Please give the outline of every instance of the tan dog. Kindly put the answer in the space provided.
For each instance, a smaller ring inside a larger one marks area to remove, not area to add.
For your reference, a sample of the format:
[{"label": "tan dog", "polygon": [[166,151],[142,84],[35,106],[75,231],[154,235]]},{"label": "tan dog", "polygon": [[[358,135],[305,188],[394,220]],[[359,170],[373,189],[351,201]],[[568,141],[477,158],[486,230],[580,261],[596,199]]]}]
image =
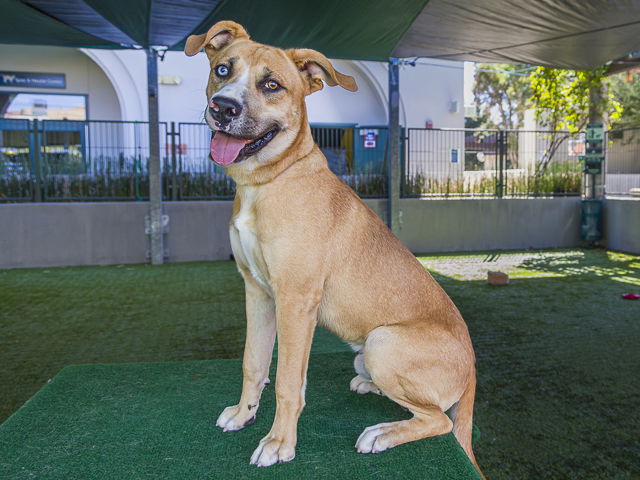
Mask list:
[{"label": "tan dog", "polygon": [[[206,34],[188,37],[184,53],[194,55],[204,47],[212,67],[206,91],[208,107],[204,118],[214,132],[210,155],[238,183],[230,226],[231,245],[246,288],[247,334],[243,365],[243,387],[239,404],[225,408],[216,423],[226,431],[235,431],[253,423],[269,369],[274,342],[278,336],[278,360],[276,386],[277,407],[273,427],[251,456],[251,463],[262,467],[294,459],[298,418],[305,404],[306,373],[314,329],[320,324],[351,344],[358,353],[354,362],[357,375],[351,382],[351,389],[359,393],[380,392],[413,413],[412,419],[366,427],[355,446],[359,453],[376,453],[417,439],[453,432],[477,469],[471,443],[472,418],[476,381],[474,352],[466,325],[451,300],[414,257],[355,193],[328,169],[326,159],[314,143],[307,119],[305,96],[323,88],[323,82],[356,91],[355,79],[337,72],[323,54],[307,49],[284,50],[253,42],[241,26],[228,20],[214,25]],[[451,420],[444,412],[453,407]]]}]

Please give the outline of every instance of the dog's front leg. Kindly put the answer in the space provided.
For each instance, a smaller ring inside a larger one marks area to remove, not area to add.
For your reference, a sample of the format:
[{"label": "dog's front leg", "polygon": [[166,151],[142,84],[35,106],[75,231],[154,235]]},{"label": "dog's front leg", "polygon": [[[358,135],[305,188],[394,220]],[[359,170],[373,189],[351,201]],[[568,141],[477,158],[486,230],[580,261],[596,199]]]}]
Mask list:
[{"label": "dog's front leg", "polygon": [[256,282],[249,273],[243,273],[245,284],[247,330],[243,362],[243,384],[241,397],[238,404],[226,408],[217,419],[216,425],[226,432],[239,430],[254,422],[262,391],[268,382],[268,375],[276,334],[275,305],[273,300]]},{"label": "dog's front leg", "polygon": [[305,403],[306,374],[313,335],[316,324],[320,295],[307,294],[303,295],[285,295],[276,297],[276,310],[278,341],[278,361],[276,379],[276,412],[274,422],[269,434],[262,439],[253,454],[250,463],[259,466],[267,466],[292,460],[295,455],[295,448],[297,440],[297,422]]}]

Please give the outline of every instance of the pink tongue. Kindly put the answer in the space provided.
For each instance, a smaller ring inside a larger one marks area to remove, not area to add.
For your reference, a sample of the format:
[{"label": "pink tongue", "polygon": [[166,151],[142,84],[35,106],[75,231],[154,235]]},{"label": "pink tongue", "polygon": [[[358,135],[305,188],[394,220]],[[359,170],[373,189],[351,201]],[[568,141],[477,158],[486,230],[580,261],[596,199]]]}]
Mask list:
[{"label": "pink tongue", "polygon": [[231,164],[237,157],[240,151],[250,140],[239,139],[231,136],[220,131],[216,131],[211,141],[210,148],[211,157],[215,163],[225,166]]}]

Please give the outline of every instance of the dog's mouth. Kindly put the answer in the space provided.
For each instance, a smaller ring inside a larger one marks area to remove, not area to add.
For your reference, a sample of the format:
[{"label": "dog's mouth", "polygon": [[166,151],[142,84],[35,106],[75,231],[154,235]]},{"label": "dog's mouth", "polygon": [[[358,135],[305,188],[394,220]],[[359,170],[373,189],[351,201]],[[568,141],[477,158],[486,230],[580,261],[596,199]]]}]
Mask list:
[{"label": "dog's mouth", "polygon": [[278,134],[278,128],[274,128],[258,138],[253,140],[236,137],[218,130],[212,132],[210,148],[211,159],[216,163],[223,166],[229,165],[239,159],[243,159],[248,156],[255,154],[263,148]]}]

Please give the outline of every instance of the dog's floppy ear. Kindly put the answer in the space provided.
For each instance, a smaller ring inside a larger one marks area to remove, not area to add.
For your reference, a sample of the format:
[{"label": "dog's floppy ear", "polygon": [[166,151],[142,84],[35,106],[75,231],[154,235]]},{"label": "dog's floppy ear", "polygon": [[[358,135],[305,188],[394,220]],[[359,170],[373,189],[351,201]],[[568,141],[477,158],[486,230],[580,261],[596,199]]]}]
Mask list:
[{"label": "dog's floppy ear", "polygon": [[323,88],[323,81],[330,86],[338,85],[347,90],[355,92],[358,88],[354,78],[336,71],[328,59],[323,55],[315,50],[307,49],[294,49],[285,51],[293,61],[309,87],[307,95]]},{"label": "dog's floppy ear", "polygon": [[196,54],[205,47],[210,46],[215,50],[219,50],[235,41],[239,39],[249,39],[249,36],[243,27],[237,23],[232,21],[220,21],[211,27],[206,34],[196,35],[192,35],[187,38],[184,51],[187,56],[192,56]]}]

